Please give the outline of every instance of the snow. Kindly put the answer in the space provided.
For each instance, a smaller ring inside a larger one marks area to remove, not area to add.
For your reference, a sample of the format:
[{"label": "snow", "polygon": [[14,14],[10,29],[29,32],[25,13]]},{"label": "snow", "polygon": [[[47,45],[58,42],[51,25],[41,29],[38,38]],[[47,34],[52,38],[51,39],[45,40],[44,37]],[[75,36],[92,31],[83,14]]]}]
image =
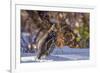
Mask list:
[{"label": "snow", "polygon": [[45,62],[58,61],[69,61],[82,60],[89,60],[89,48],[80,48],[82,49],[76,48],[70,48],[66,46],[60,49],[61,48],[55,48],[53,52],[47,57],[41,60],[36,60],[36,54],[34,53],[22,53],[21,51],[21,63],[30,63],[41,62]]}]

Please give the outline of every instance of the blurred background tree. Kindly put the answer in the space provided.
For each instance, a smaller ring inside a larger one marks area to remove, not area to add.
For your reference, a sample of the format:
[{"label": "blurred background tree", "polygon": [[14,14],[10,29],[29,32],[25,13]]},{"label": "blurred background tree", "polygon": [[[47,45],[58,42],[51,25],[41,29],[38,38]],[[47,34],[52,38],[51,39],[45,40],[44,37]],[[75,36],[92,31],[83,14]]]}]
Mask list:
[{"label": "blurred background tree", "polygon": [[[90,14],[88,13],[72,12],[62,12],[58,11],[60,12],[56,11],[42,11],[26,10],[21,10],[21,30],[23,31],[25,29],[32,34],[36,34],[36,32],[40,29],[41,29],[45,32],[50,28],[52,24],[56,24],[55,29],[57,36],[57,40],[56,40],[57,42],[56,43],[58,47],[66,46],[66,45],[72,48],[89,48],[89,38],[90,40],[89,33],[90,33],[89,28],[89,20]],[[26,28],[27,26],[27,30]]]}]

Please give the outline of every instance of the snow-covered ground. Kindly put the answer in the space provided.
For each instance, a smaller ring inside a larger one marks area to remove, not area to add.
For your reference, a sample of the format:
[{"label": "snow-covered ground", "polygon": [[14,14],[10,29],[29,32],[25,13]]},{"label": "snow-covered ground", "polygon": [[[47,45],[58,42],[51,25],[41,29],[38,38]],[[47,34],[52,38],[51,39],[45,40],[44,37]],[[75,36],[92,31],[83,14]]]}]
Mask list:
[{"label": "snow-covered ground", "polygon": [[89,48],[83,48],[85,49],[81,48],[83,49],[74,48],[64,47],[62,49],[56,48],[54,50],[49,56],[44,59],[40,60],[42,61],[38,61],[34,60],[36,59],[36,54],[34,53],[22,53],[21,51],[21,63],[31,63],[34,62],[32,63],[37,62],[43,62],[56,61],[68,61],[81,60],[88,60],[89,58]]}]

